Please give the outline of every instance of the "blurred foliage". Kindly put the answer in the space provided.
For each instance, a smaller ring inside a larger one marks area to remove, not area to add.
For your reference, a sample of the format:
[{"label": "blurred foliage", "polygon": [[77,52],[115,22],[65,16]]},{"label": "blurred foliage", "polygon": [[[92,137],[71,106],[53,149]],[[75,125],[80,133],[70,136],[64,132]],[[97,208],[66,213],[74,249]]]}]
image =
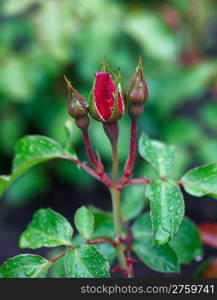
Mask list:
[{"label": "blurred foliage", "polygon": [[[114,68],[121,67],[126,87],[136,65],[138,56],[142,55],[144,59],[145,73],[150,93],[150,97],[140,121],[140,130],[146,130],[152,136],[177,145],[180,153],[179,169],[177,167],[177,177],[190,166],[215,161],[217,157],[217,143],[216,139],[217,125],[217,57],[216,38],[217,26],[215,13],[217,4],[215,0],[122,1],[100,0],[2,0],[0,4],[0,120],[0,174],[10,172],[8,161],[11,159],[16,140],[26,134],[40,134],[47,135],[64,143],[65,139],[64,123],[68,118],[66,110],[66,91],[63,79],[64,72],[84,96],[88,95],[95,71],[99,70],[99,60],[108,54],[108,61]],[[49,183],[46,167],[43,166],[18,180],[5,195],[6,202],[16,205],[23,205],[33,196],[44,191]],[[51,166],[56,176],[82,189],[92,184],[92,180],[82,172],[77,172],[75,168],[69,166],[68,162],[62,161]],[[91,134],[94,138],[94,144],[106,162],[110,161],[110,149],[107,139],[101,134],[102,128],[101,124],[93,121],[91,125]],[[121,122],[121,133],[119,146],[121,163],[123,163],[127,154],[129,120],[127,116]],[[74,125],[72,141],[81,159],[87,160],[83,150],[81,134]],[[144,170],[140,169],[136,175],[143,174]]]}]

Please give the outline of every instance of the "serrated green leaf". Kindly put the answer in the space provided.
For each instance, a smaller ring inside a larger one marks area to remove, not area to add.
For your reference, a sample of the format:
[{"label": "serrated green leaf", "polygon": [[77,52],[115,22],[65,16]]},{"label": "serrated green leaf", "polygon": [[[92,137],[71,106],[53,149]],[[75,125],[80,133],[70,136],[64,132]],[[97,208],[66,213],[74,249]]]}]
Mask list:
[{"label": "serrated green leaf", "polygon": [[111,265],[116,257],[116,251],[112,245],[106,242],[104,243],[99,243],[94,245],[97,250],[104,256],[109,263]]},{"label": "serrated green leaf", "polygon": [[41,209],[34,214],[32,222],[28,225],[27,229],[23,232],[20,238],[19,246],[22,248],[29,248],[34,249],[42,247],[54,247],[62,245],[67,245],[71,244],[72,240],[73,229],[68,221],[61,215],[48,208],[46,209]]},{"label": "serrated green leaf", "polygon": [[38,135],[29,136],[25,137],[18,141],[15,150],[15,155],[13,161],[13,165],[12,172],[11,176],[1,176],[0,181],[0,197],[6,189],[16,178],[24,173],[32,167],[40,163],[53,159],[58,158],[67,159],[76,158],[75,152],[72,149],[70,152],[62,147],[62,146],[55,141],[47,137]]},{"label": "serrated green leaf", "polygon": [[169,146],[161,142],[155,140],[151,140],[146,134],[143,134],[140,139],[139,142],[139,149],[140,155],[152,165],[156,170],[161,177],[171,177],[173,170],[173,166],[175,163],[175,147],[172,145]]},{"label": "serrated green leaf", "polygon": [[205,195],[208,194],[212,195],[212,194],[216,196],[217,194],[217,163],[215,162],[209,164],[198,167],[195,168],[187,172],[181,179],[181,181],[183,185],[186,192],[194,196],[200,197]]},{"label": "serrated green leaf", "polygon": [[128,221],[134,218],[139,215],[142,211],[145,205],[145,186],[141,184],[136,184],[125,188],[123,192],[122,200],[121,205],[122,215],[123,221]]},{"label": "serrated green leaf", "polygon": [[180,263],[183,263],[188,264],[195,260],[197,260],[196,261],[201,259],[203,255],[203,249],[202,244],[199,233],[196,226],[192,221],[185,217],[182,222],[178,231],[169,243],[170,245],[177,254]]},{"label": "serrated green leaf", "polygon": [[157,271],[164,272],[179,272],[179,265],[176,253],[174,251],[168,244],[166,245],[159,245],[161,246],[151,244],[151,240],[146,240],[148,241],[135,241],[133,244],[133,250],[144,264],[145,264],[150,268]]},{"label": "serrated green leaf", "polygon": [[[50,278],[65,278],[64,261],[64,256],[61,257],[53,263],[51,265],[49,269],[48,276]],[[60,247],[56,248],[53,248],[46,254],[49,259],[52,259],[63,253],[64,249],[64,247]]]},{"label": "serrated green leaf", "polygon": [[167,243],[174,235],[177,231],[182,221],[184,214],[184,202],[182,193],[178,185],[171,181],[154,181],[146,186],[146,195],[150,200],[150,208],[151,220],[153,225],[154,235],[154,242],[159,245]]},{"label": "serrated green leaf", "polygon": [[47,273],[48,268],[50,265],[49,261],[44,258],[40,256],[29,254],[22,254],[9,259],[5,262],[3,264],[0,269],[2,274],[3,278],[45,278]]},{"label": "serrated green leaf", "polygon": [[74,219],[75,224],[80,234],[83,238],[87,240],[90,239],[91,236],[94,230],[94,217],[92,213],[89,209],[84,206],[82,206],[76,211]]},{"label": "serrated green leaf", "polygon": [[67,278],[106,278],[110,277],[109,274],[109,263],[99,251],[93,246],[88,246],[84,245],[77,248],[69,249],[64,257],[64,263],[66,275]]}]

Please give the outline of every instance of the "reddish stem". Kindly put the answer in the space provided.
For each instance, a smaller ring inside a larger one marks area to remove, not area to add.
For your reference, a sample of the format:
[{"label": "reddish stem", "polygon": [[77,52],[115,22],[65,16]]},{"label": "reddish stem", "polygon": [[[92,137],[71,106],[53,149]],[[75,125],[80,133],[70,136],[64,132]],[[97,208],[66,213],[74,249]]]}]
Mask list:
[{"label": "reddish stem", "polygon": [[64,252],[57,256],[52,259],[49,260],[50,263],[54,263],[55,262],[66,254],[67,250],[64,251]]},{"label": "reddish stem", "polygon": [[84,141],[85,148],[89,159],[92,165],[97,169],[98,169],[98,163],[92,148],[89,135],[88,130],[82,130],[83,137]]},{"label": "reddish stem", "polygon": [[119,244],[119,243],[112,239],[106,238],[99,238],[91,241],[87,241],[88,246],[89,245],[93,245],[94,244],[106,242],[111,244],[113,247],[117,247]]},{"label": "reddish stem", "polygon": [[97,159],[93,151],[89,135],[88,130],[82,130],[83,138],[86,151],[89,159],[91,163],[95,169],[97,174],[101,179],[102,182],[105,183],[106,186],[110,186],[111,185],[111,181],[104,171],[104,168],[100,160],[97,160]]},{"label": "reddish stem", "polygon": [[130,149],[129,153],[124,169],[124,173],[122,177],[119,182],[119,186],[120,184],[122,186],[128,179],[128,178],[132,176],[132,171],[134,167],[135,161],[136,152],[137,138],[137,126],[138,122],[137,119],[132,119],[131,124],[131,128],[130,145]]},{"label": "reddish stem", "polygon": [[120,189],[124,187],[122,186],[125,186],[135,184],[141,184],[139,183],[144,184],[148,184],[152,182],[152,180],[141,178],[137,178],[135,179],[130,179],[125,183],[123,185],[119,186]]}]

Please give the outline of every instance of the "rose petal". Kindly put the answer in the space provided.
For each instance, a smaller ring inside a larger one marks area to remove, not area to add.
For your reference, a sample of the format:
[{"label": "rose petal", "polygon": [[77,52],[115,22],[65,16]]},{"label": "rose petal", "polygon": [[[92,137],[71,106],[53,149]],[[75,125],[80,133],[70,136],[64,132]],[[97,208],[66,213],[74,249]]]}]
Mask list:
[{"label": "rose petal", "polygon": [[114,104],[115,85],[111,75],[107,72],[99,72],[95,73],[95,81],[96,79],[94,90],[94,103],[98,112],[100,116],[104,121],[108,120],[112,112],[112,111]]},{"label": "rose petal", "polygon": [[120,112],[123,113],[125,108],[124,107],[124,102],[120,94],[118,92],[118,107]]}]

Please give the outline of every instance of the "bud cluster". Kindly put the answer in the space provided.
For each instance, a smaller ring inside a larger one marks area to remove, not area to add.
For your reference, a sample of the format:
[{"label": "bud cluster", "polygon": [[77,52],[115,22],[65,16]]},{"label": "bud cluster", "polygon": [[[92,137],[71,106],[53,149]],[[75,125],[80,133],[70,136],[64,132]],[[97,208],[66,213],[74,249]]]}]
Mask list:
[{"label": "bud cluster", "polygon": [[[103,62],[103,70],[95,73],[94,82],[88,100],[88,104],[85,100],[75,89],[71,84],[71,83],[65,76],[68,92],[68,111],[71,117],[73,117],[76,121],[77,126],[81,129],[87,129],[89,122],[88,113],[96,120],[105,123],[112,123],[121,119],[126,110],[126,104],[124,95],[123,82],[119,71],[115,72],[110,66]],[[130,117],[134,119],[139,117],[143,112],[143,106],[148,97],[148,91],[144,76],[141,57],[140,56],[138,65],[132,78],[127,92],[126,99],[129,105],[128,109]]]}]

